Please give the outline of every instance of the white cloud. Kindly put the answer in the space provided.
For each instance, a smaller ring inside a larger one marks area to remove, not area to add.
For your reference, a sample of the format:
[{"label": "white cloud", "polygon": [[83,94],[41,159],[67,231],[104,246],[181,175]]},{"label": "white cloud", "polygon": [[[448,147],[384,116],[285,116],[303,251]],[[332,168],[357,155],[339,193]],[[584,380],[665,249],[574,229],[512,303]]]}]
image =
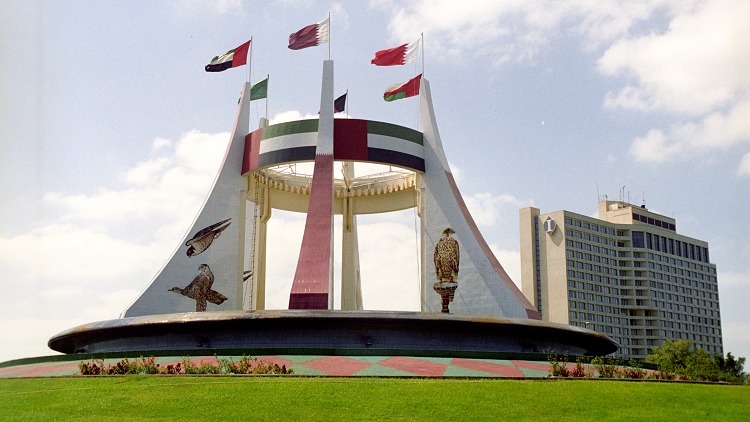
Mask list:
[{"label": "white cloud", "polygon": [[138,163],[122,175],[123,187],[103,189],[92,195],[79,194],[47,193],[42,200],[46,205],[62,213],[64,219],[90,222],[119,222],[125,225],[149,223],[150,219],[191,218],[195,207],[205,196],[214,178],[229,141],[229,133],[209,134],[193,130],[184,134],[170,150],[162,148],[153,152],[163,154]]},{"label": "white cloud", "polygon": [[503,1],[475,1],[470,8],[459,2],[418,0],[410,2],[392,1],[370,1],[370,7],[391,12],[389,29],[392,43],[413,39],[418,31],[424,31],[428,51],[441,51],[436,60],[473,60],[478,57],[489,56],[495,65],[510,62],[534,63],[539,56],[545,54],[553,34],[578,33],[581,45],[589,53],[603,52],[598,61],[599,72],[615,81],[624,80],[619,87],[609,92],[603,100],[605,107],[650,112],[668,112],[691,119],[652,130],[632,141],[631,154],[636,160],[658,162],[695,157],[695,153],[730,147],[750,141],[750,93],[750,49],[744,47],[750,44],[750,4],[740,0],[715,1],[643,0],[622,1],[576,0],[549,2]]},{"label": "white cloud", "polygon": [[[162,139],[155,140],[151,152],[153,157],[136,164],[121,175],[121,186],[107,188],[91,194],[49,192],[43,196],[43,205],[49,208],[48,219],[26,233],[0,236],[0,264],[8,281],[4,286],[5,297],[15,299],[7,302],[0,314],[0,327],[6,340],[0,340],[0,360],[48,353],[46,342],[50,336],[64,329],[87,322],[116,318],[137,295],[167,258],[195,216],[215,176],[229,140],[228,133],[211,134],[190,130],[175,143]],[[5,349],[21,355],[3,355]],[[75,314],[73,320],[64,318]]]},{"label": "white cloud", "polygon": [[33,230],[29,233],[8,238],[0,236],[0,261],[7,272],[18,282],[40,285],[57,286],[68,284],[76,284],[88,286],[93,282],[101,283],[105,285],[119,279],[128,279],[158,265],[153,256],[155,244],[141,244],[125,237],[121,238],[114,237],[102,231],[68,224],[50,224]]},{"label": "white cloud", "polygon": [[187,10],[191,10],[195,13],[203,13],[208,12],[223,15],[233,13],[238,13],[242,12],[243,6],[243,0],[212,0],[208,1],[202,0],[183,0],[182,4]]},{"label": "white cloud", "polygon": [[[375,215],[366,215],[358,216],[358,231],[362,293],[364,308],[370,310],[419,310],[419,292],[418,241],[414,225],[413,209],[399,212]],[[268,225],[266,307],[270,309],[286,309],[299,253],[305,221],[305,214],[275,211]],[[338,216],[334,222],[335,265],[334,270],[336,307],[339,307],[341,259],[341,220]]]},{"label": "white cloud", "polygon": [[674,9],[689,4],[683,1],[657,0],[648,1],[594,0],[585,1],[575,0],[548,2],[532,2],[519,0],[505,1],[473,1],[470,8],[463,3],[447,0],[422,0],[409,2],[395,1],[370,1],[370,7],[391,12],[389,29],[392,42],[404,42],[424,31],[429,50],[441,52],[441,57],[453,59],[488,55],[496,65],[508,62],[533,62],[550,43],[550,33],[573,32],[580,34],[583,47],[588,50],[592,50],[630,33],[637,24],[652,18],[655,14],[668,7]]},{"label": "white cloud", "polygon": [[717,276],[721,308],[721,316],[724,345],[724,353],[731,352],[736,356],[750,357],[750,324],[747,320],[747,298],[750,294],[750,267],[743,270],[731,272],[719,272]]},{"label": "white cloud", "polygon": [[663,131],[656,129],[652,129],[644,136],[635,139],[631,145],[630,152],[637,160],[642,161],[663,162],[671,155],[679,150],[678,146],[673,144],[668,144],[666,136]]},{"label": "white cloud", "polygon": [[491,244],[490,248],[497,259],[510,277],[519,289],[521,288],[521,261],[520,252],[516,250],[501,249],[496,244]]},{"label": "white cloud", "polygon": [[170,139],[162,138],[157,138],[153,141],[152,145],[152,149],[154,150],[158,150],[172,145],[172,141]]},{"label": "white cloud", "polygon": [[[709,114],[694,122],[690,121],[674,125],[666,132],[660,129],[652,129],[644,136],[636,138],[631,145],[630,154],[639,161],[663,162],[672,159],[683,159],[714,150],[723,150],[750,143],[750,121],[746,116],[750,115],[750,94],[736,103],[726,112],[719,111]],[[741,173],[741,163],[737,173]]]},{"label": "white cloud", "polygon": [[750,290],[750,268],[743,272],[726,272],[720,271],[717,277],[720,286],[720,290],[727,289],[732,289],[745,288]]},{"label": "white cloud", "polygon": [[[644,36],[621,39],[608,48],[599,60],[599,68],[605,75],[626,77],[631,80],[627,85],[608,94],[604,102],[606,107],[632,109],[646,112],[661,111],[683,116],[689,119],[664,128],[651,129],[648,133],[633,140],[629,153],[638,161],[664,162],[669,160],[693,158],[718,149],[726,149],[750,142],[750,74],[746,71],[750,66],[750,50],[744,47],[750,43],[750,4],[738,1],[700,2],[693,7],[672,8],[673,14],[668,29],[662,33],[654,32]],[[736,172],[742,173],[741,166]]]},{"label": "white cloud", "polygon": [[745,154],[744,155],[741,160],[737,171],[737,176],[750,176],[750,152],[749,152]]},{"label": "white cloud", "polygon": [[138,294],[138,290],[130,289],[111,290],[104,286],[97,288],[78,289],[52,288],[56,292],[50,293],[44,291],[25,303],[25,307],[17,309],[13,312],[3,312],[3,316],[0,320],[0,355],[0,361],[37,356],[46,356],[53,353],[47,346],[47,341],[53,336],[69,329],[92,322],[116,318],[129,302]]},{"label": "white cloud", "polygon": [[532,27],[518,39],[514,40],[513,21],[522,11],[523,2],[475,1],[470,8],[459,2],[441,0],[443,1],[420,1],[397,4],[371,3],[372,7],[385,8],[392,11],[389,27],[391,34],[391,42],[401,43],[415,38],[423,31],[429,49],[442,52],[442,56],[456,57],[482,55],[493,55],[498,63],[512,59],[529,58],[546,40],[544,36],[539,36],[539,31]]},{"label": "white cloud", "polygon": [[449,167],[454,178],[457,184],[461,183],[463,179],[463,173],[462,169],[453,163],[449,161]]},{"label": "white cloud", "polygon": [[[507,194],[495,195],[488,193],[478,193],[473,195],[464,197],[467,206],[476,223],[481,226],[494,226],[500,220],[509,221],[508,213],[513,209],[514,221],[517,219],[516,214],[519,208],[524,206],[522,202],[512,195]],[[505,217],[503,220],[500,216]]]},{"label": "white cloud", "polygon": [[746,91],[750,85],[750,75],[746,70],[750,64],[750,50],[743,47],[750,42],[750,5],[744,2],[716,2],[703,2],[698,8],[688,10],[674,17],[665,33],[652,33],[639,37],[621,39],[609,48],[599,60],[599,70],[608,75],[622,74],[635,78],[635,84],[626,86],[616,93],[610,93],[605,103],[609,106],[647,110],[656,109],[691,115],[700,115],[732,103],[739,92]]},{"label": "white cloud", "polygon": [[287,111],[281,112],[275,114],[270,120],[270,124],[276,124],[291,121],[306,119],[316,119],[320,116],[307,113],[303,115],[300,111],[294,110]]},{"label": "white cloud", "polygon": [[[725,317],[722,322],[724,355],[731,352],[735,357],[750,357],[747,353],[750,352],[750,323],[745,321],[747,319],[735,319],[728,323]],[[747,366],[744,371],[747,372]]]},{"label": "white cloud", "polygon": [[363,300],[366,309],[389,310],[419,310],[419,296],[420,286],[418,239],[413,222],[413,210],[375,216],[358,216],[358,229]]},{"label": "white cloud", "polygon": [[349,29],[350,25],[350,18],[349,14],[343,4],[338,2],[334,2],[331,6],[331,19],[336,22],[337,27],[344,29]]}]

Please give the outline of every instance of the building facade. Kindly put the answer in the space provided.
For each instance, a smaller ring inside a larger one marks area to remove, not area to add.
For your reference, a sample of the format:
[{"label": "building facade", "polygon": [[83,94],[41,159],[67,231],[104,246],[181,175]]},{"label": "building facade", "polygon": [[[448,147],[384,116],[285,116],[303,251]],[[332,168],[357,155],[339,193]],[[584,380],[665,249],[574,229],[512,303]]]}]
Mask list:
[{"label": "building facade", "polygon": [[666,340],[690,339],[695,346],[711,353],[723,353],[716,266],[710,262],[708,242],[677,234],[674,219],[625,202],[604,200],[599,203],[599,219],[563,210],[542,214],[539,209],[529,207],[520,210],[522,291],[541,313],[543,320],[588,328],[609,336],[620,345],[617,356],[626,359],[645,359],[651,349],[658,347]]}]

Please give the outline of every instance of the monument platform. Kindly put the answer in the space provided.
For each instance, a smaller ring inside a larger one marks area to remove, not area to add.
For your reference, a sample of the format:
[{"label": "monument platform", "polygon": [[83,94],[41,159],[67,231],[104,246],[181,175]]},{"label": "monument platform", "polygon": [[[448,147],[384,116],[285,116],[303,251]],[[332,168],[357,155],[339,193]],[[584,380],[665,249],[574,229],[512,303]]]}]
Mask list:
[{"label": "monument platform", "polygon": [[486,316],[394,311],[249,310],[245,311],[194,312],[132,317],[89,323],[61,332],[47,342],[51,349],[63,353],[154,352],[204,349],[217,350],[229,349],[242,350],[249,354],[270,354],[383,355],[489,358],[506,353],[546,353],[552,351],[559,354],[584,355],[606,355],[617,351],[617,344],[603,334],[582,328],[530,319]]}]

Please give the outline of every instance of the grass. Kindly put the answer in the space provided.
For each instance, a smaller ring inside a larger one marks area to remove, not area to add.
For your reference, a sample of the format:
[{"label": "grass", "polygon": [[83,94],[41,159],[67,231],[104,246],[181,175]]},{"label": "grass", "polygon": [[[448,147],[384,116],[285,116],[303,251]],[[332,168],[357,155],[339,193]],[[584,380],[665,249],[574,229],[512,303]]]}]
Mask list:
[{"label": "grass", "polygon": [[744,420],[750,415],[750,386],[577,380],[570,381],[528,380],[345,378],[263,377],[123,376],[119,377],[16,379],[0,380],[0,419],[5,421],[20,420],[205,420],[406,420],[607,420],[639,419],[656,420]]}]

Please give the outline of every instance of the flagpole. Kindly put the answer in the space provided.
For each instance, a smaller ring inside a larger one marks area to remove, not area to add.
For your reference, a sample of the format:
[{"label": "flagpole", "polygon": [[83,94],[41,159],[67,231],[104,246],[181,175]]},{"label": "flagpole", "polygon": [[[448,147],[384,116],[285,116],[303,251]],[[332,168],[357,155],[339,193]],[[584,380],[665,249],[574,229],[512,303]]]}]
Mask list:
[{"label": "flagpole", "polygon": [[249,55],[249,59],[250,63],[247,65],[248,69],[247,74],[247,82],[251,82],[251,76],[252,58],[252,50],[253,48],[252,35],[250,41]]},{"label": "flagpole", "polygon": [[[252,92],[251,77],[251,70],[253,62],[252,59],[252,50],[253,46],[252,37],[251,35],[248,58],[250,62],[246,64],[247,68],[247,84],[250,84],[250,92],[246,93],[246,94],[251,96]],[[248,122],[250,130],[252,130],[253,126],[252,119],[252,107],[248,103],[248,117],[249,121]]]},{"label": "flagpole", "polygon": [[346,91],[345,104],[346,116],[348,119],[349,115],[349,108],[347,102],[348,104],[348,98],[349,100],[348,93],[348,88]]},{"label": "flagpole", "polygon": [[424,78],[424,34],[422,31],[421,36],[421,45],[422,67],[422,72],[421,72]]},{"label": "flagpole", "polygon": [[328,49],[328,60],[331,60],[331,22],[330,18],[331,14],[329,10],[328,17],[328,21],[329,29],[328,27],[329,32]]},{"label": "flagpole", "polygon": [[268,119],[268,86],[270,82],[270,74],[267,74],[266,94],[266,104],[265,117],[267,121]]}]

